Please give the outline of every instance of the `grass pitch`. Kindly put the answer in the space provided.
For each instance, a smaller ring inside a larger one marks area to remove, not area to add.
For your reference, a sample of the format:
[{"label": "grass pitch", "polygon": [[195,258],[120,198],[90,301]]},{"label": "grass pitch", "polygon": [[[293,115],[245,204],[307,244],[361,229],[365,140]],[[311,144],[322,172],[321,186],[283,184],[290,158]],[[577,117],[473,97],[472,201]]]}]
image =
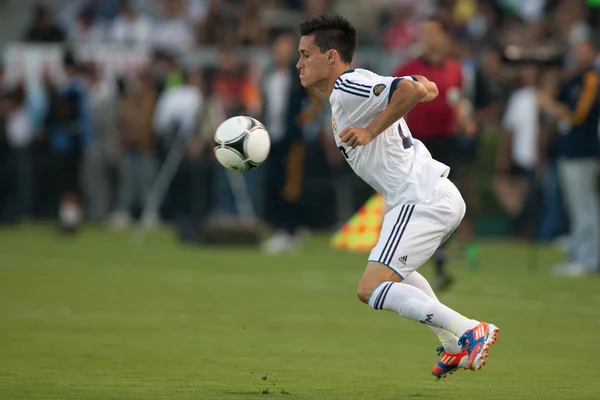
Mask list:
[{"label": "grass pitch", "polygon": [[[600,358],[600,279],[561,280],[548,275],[548,267],[562,258],[548,249],[539,250],[539,269],[529,269],[526,245],[492,242],[482,244],[483,265],[475,274],[457,263],[451,268],[459,280],[449,293],[440,296],[443,302],[469,316],[492,321],[501,328],[498,342],[491,348],[487,366],[480,372],[463,371],[438,382],[429,373],[435,360],[436,338],[428,328],[389,312],[374,311],[356,300],[355,289],[367,256],[345,254],[328,249],[325,237],[311,239],[301,254],[267,257],[247,249],[182,247],[166,232],[151,235],[143,248],[130,247],[128,235],[88,229],[75,239],[57,237],[51,228],[28,227],[0,231],[0,399],[348,399],[600,399],[600,376],[595,362]],[[428,277],[431,269],[428,265],[422,272]]]}]

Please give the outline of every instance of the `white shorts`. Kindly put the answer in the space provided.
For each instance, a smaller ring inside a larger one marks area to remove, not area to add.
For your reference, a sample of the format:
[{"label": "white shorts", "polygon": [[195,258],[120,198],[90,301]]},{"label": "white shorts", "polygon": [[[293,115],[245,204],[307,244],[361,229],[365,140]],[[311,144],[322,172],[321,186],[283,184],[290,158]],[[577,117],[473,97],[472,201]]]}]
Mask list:
[{"label": "white shorts", "polygon": [[454,231],[459,225],[465,214],[466,206],[460,192],[450,180],[442,176],[430,198],[417,204],[405,204],[397,206],[385,214],[378,242],[371,252],[369,258],[369,262],[377,262],[385,265],[394,271],[404,279],[430,259],[436,250]]}]

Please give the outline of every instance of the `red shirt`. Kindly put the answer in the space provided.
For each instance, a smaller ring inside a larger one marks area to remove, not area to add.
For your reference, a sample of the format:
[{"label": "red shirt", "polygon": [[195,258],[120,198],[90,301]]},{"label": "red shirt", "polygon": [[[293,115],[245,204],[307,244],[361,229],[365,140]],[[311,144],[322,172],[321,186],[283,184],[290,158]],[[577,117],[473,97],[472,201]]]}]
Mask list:
[{"label": "red shirt", "polygon": [[462,69],[459,61],[447,58],[439,65],[431,64],[419,58],[409,62],[395,71],[394,76],[398,77],[410,75],[421,75],[437,84],[439,92],[438,97],[432,101],[420,103],[411,110],[405,118],[414,137],[421,139],[430,139],[451,136],[455,134],[456,117],[454,109],[456,103],[459,98],[462,84]]}]

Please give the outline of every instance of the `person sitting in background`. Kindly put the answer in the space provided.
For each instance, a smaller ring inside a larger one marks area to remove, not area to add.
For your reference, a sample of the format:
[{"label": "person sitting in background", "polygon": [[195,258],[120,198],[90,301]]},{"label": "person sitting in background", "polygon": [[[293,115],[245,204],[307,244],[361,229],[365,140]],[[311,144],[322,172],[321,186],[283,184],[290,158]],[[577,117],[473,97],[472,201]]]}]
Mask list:
[{"label": "person sitting in background", "polygon": [[542,109],[559,119],[561,126],[557,139],[557,148],[559,177],[570,225],[570,242],[566,263],[555,267],[554,273],[561,276],[577,277],[597,272],[599,264],[600,219],[599,210],[600,204],[597,187],[597,171],[600,148],[598,137],[598,125],[600,118],[600,106],[598,92],[600,82],[598,73],[593,67],[596,51],[591,41],[583,41],[574,46],[572,54],[576,67],[572,76],[563,84],[558,101],[541,92],[538,93],[538,103]]}]

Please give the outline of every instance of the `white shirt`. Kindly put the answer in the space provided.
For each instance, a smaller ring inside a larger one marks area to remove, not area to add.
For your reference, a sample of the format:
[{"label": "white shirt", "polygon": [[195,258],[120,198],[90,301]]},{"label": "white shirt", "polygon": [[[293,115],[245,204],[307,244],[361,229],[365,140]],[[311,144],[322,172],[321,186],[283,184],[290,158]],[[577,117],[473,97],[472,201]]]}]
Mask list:
[{"label": "white shirt", "polygon": [[192,86],[173,87],[161,95],[157,104],[154,115],[154,127],[160,136],[175,134],[171,131],[175,125],[179,125],[185,134],[191,134],[195,133],[203,103],[203,97],[199,88]]},{"label": "white shirt", "polygon": [[509,99],[506,111],[503,117],[503,128],[512,133],[511,151],[513,160],[515,164],[526,169],[531,169],[535,167],[538,159],[539,123],[538,109],[535,88],[531,87],[525,87],[514,92]]},{"label": "white shirt", "polygon": [[349,126],[364,128],[381,112],[385,109],[399,80],[404,78],[383,77],[365,69],[351,69],[339,77],[330,96],[332,112],[332,125],[336,144],[356,174],[383,196],[389,208],[393,208],[401,204],[423,201],[430,197],[440,178],[448,175],[450,168],[432,158],[428,150],[420,141],[413,139],[410,131],[404,119],[399,120],[366,145],[352,149],[342,142],[338,135],[344,129]]},{"label": "white shirt", "polygon": [[9,114],[6,123],[6,132],[9,143],[14,148],[18,149],[27,147],[33,140],[33,133],[31,130],[29,118],[25,107],[22,107]]},{"label": "white shirt", "polygon": [[152,26],[152,44],[160,49],[175,51],[180,53],[190,49],[194,43],[193,33],[187,22],[183,19],[168,19],[170,20],[158,21]]},{"label": "white shirt", "polygon": [[268,77],[265,83],[266,98],[265,100],[267,128],[274,142],[280,141],[285,136],[286,122],[286,114],[292,79],[290,69],[283,71],[275,71]]},{"label": "white shirt", "polygon": [[129,20],[121,16],[117,17],[112,24],[109,32],[109,36],[111,40],[118,43],[137,44],[145,44],[150,41],[152,34],[152,23],[150,19],[142,15],[138,15],[134,20]]}]

